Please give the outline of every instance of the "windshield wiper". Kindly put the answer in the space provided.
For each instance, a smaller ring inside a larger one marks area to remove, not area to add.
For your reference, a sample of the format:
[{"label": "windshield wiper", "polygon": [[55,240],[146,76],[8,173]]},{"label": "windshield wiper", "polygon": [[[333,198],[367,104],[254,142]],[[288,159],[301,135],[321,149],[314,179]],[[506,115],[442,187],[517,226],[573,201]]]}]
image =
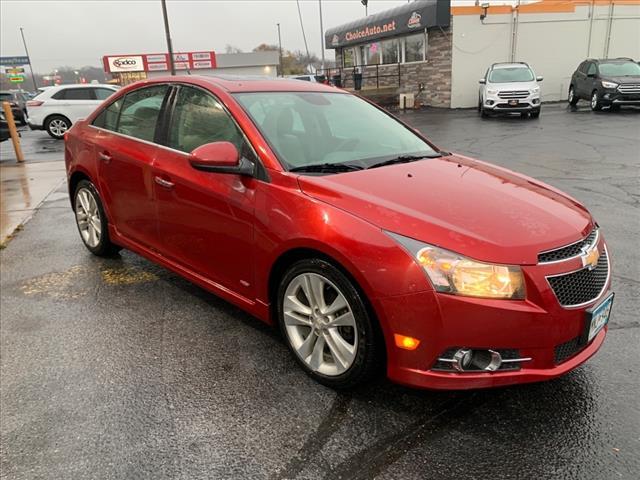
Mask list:
[{"label": "windshield wiper", "polygon": [[302,172],[335,173],[362,170],[363,168],[359,166],[340,163],[333,164],[329,163],[324,163],[322,164],[314,164],[296,167],[289,169],[290,172]]},{"label": "windshield wiper", "polygon": [[369,169],[374,168],[403,163],[407,163],[428,158],[435,158],[443,156],[441,153],[437,153],[426,155],[402,155],[395,158],[374,164],[368,167]]}]

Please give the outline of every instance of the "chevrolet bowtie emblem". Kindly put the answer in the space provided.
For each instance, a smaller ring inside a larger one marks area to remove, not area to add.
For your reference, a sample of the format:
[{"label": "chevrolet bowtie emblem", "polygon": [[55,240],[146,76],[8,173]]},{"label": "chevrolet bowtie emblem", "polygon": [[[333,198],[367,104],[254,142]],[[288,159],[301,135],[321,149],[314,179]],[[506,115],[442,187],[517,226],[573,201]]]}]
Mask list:
[{"label": "chevrolet bowtie emblem", "polygon": [[583,251],[583,254],[581,256],[583,267],[587,267],[589,270],[593,270],[597,266],[600,255],[599,251],[598,251],[597,247],[594,247],[589,250]]}]

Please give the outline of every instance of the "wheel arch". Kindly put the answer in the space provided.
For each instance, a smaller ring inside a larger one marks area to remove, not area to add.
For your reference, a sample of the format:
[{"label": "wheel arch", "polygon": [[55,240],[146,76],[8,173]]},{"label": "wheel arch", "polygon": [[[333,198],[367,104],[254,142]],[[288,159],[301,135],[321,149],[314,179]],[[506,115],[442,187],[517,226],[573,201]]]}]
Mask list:
[{"label": "wheel arch", "polygon": [[376,339],[382,347],[386,355],[387,343],[384,338],[383,329],[373,304],[366,290],[361,283],[344,264],[333,255],[310,246],[299,246],[290,248],[280,254],[273,263],[269,272],[267,288],[268,288],[268,298],[271,306],[269,313],[272,324],[277,326],[278,322],[276,315],[278,302],[277,295],[278,287],[283,276],[290,266],[300,260],[317,258],[324,260],[331,264],[339,270],[350,280],[362,299],[376,331]]}]

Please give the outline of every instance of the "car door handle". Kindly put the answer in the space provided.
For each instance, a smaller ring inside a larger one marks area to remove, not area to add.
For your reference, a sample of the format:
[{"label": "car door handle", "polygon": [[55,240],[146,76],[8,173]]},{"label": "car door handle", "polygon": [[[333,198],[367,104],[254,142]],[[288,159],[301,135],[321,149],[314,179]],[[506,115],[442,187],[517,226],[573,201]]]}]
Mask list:
[{"label": "car door handle", "polygon": [[98,157],[99,155],[100,160],[108,164],[109,163],[111,162],[112,158],[108,153],[104,152],[99,152]]},{"label": "car door handle", "polygon": [[155,176],[154,181],[155,179],[155,184],[156,183],[164,188],[171,189],[175,186],[175,184],[158,176]]}]

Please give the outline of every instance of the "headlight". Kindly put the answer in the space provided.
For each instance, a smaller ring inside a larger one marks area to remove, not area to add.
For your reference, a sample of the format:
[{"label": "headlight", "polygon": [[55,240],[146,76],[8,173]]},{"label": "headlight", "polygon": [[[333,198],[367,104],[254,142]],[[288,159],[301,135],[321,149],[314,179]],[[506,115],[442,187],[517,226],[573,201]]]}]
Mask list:
[{"label": "headlight", "polygon": [[538,86],[536,86],[531,89],[531,93],[535,94],[540,92],[540,87]]},{"label": "headlight", "polygon": [[487,89],[487,94],[492,95],[494,95],[498,93],[498,91],[493,89]]},{"label": "headlight", "polygon": [[525,284],[521,269],[517,266],[497,265],[479,262],[447,250],[437,247],[391,232],[385,232],[406,249],[419,265],[423,268],[434,287],[436,291],[440,292],[474,297],[504,299],[525,299]]},{"label": "headlight", "polygon": [[613,82],[606,81],[602,81],[601,83],[604,88],[613,89],[617,88],[618,86],[618,84]]}]

